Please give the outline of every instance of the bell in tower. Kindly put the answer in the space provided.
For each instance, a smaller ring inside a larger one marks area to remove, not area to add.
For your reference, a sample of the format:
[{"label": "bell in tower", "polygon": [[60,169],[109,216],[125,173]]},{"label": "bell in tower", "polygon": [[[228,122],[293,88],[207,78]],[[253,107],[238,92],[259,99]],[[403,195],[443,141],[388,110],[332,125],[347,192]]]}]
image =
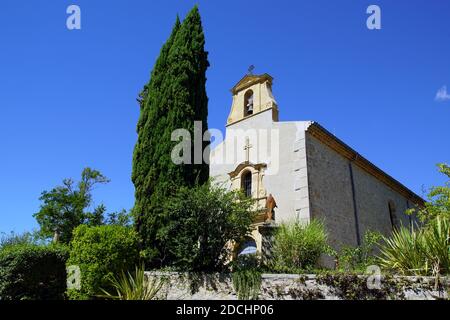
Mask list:
[{"label": "bell in tower", "polygon": [[253,109],[254,103],[254,97],[253,92],[254,91],[250,90],[246,92],[245,99],[245,116],[252,115],[253,113],[254,107]]}]

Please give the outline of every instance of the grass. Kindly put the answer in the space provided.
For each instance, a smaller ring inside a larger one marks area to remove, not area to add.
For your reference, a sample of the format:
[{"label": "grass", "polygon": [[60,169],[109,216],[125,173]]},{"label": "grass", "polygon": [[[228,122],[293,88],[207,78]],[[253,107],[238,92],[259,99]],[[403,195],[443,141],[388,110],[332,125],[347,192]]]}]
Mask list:
[{"label": "grass", "polygon": [[327,243],[327,235],[323,223],[317,220],[313,220],[308,224],[304,224],[297,222],[281,224],[275,235],[273,253],[273,266],[271,266],[274,270],[282,272],[291,272],[297,270],[310,270],[316,267],[317,261],[322,253],[328,253],[330,249]]}]

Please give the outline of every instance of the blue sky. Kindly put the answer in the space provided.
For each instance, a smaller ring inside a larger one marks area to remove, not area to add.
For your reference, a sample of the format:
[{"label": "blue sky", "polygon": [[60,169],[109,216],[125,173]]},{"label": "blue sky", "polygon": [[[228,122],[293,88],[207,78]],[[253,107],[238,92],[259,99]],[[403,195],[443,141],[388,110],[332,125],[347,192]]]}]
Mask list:
[{"label": "blue sky", "polygon": [[[133,207],[134,188],[130,180],[132,152],[136,139],[135,128],[139,113],[136,96],[148,78],[161,46],[169,34],[177,13],[182,17],[198,2],[203,19],[211,66],[208,71],[209,127],[223,129],[231,103],[230,89],[245,73],[249,65],[256,65],[255,73],[270,73],[274,78],[274,94],[280,108],[280,120],[316,120],[374,163],[420,195],[423,188],[443,183],[445,179],[436,172],[435,163],[450,161],[450,101],[435,101],[436,92],[446,84],[450,89],[450,1],[400,0],[392,1],[372,0],[245,1],[133,0],[74,0],[70,1],[2,0],[0,7],[0,232],[32,230],[37,227],[32,214],[39,210],[39,193],[60,183],[64,177],[78,178],[83,167],[90,166],[102,171],[112,182],[95,190],[96,204],[104,203],[110,211]],[[79,5],[82,12],[82,30],[69,31],[66,27],[66,8],[71,4]],[[382,29],[373,31],[366,29],[366,8],[371,4],[380,5],[382,15]]]}]

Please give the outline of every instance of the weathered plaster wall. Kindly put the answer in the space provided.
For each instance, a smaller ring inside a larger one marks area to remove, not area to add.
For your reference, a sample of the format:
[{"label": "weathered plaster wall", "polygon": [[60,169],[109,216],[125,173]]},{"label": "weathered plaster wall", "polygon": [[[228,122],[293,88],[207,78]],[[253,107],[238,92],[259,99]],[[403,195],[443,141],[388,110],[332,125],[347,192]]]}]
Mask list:
[{"label": "weathered plaster wall", "polygon": [[[147,272],[150,278],[166,279],[165,284],[159,294],[159,299],[178,300],[236,300],[237,296],[233,288],[232,280],[230,274],[200,274],[188,276],[187,274]],[[258,300],[296,300],[317,299],[334,300],[347,299],[352,293],[347,296],[338,288],[329,285],[328,282],[314,275],[274,274],[263,274]],[[388,281],[381,277],[380,288],[368,293],[373,297],[397,299],[434,299],[438,297],[447,297],[446,288],[448,281],[444,279],[441,283],[440,290],[435,290],[435,278],[398,277]],[[360,277],[361,290],[355,293],[369,292],[364,289],[368,279]],[[388,297],[382,292],[386,292],[386,287],[398,292]]]}]

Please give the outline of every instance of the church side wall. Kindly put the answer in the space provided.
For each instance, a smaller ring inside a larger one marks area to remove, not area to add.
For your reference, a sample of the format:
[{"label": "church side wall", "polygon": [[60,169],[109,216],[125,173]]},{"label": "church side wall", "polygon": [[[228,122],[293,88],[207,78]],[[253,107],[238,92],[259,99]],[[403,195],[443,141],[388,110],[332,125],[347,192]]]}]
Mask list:
[{"label": "church side wall", "polygon": [[[368,229],[388,235],[392,232],[392,225],[389,207],[389,202],[394,208],[396,217],[399,223],[406,226],[410,224],[410,218],[404,212],[411,204],[406,198],[356,165],[313,137],[307,133],[306,138],[308,178],[310,193],[311,218],[321,218],[325,220],[325,224],[328,230],[331,243],[335,248],[339,248],[342,244],[349,245],[357,245],[358,232],[361,240]],[[356,214],[355,209],[354,203],[356,203]]]},{"label": "church side wall", "polygon": [[401,224],[407,227],[410,223],[410,217],[404,213],[408,208],[409,203],[407,199],[368,173],[358,166],[353,166],[357,206],[361,236],[363,236],[368,229],[379,231],[385,235],[389,235],[392,231],[392,227],[389,206],[389,202],[394,203],[395,215]]},{"label": "church side wall", "polygon": [[351,179],[348,160],[338,154],[328,147],[319,142],[317,139],[306,133],[306,147],[309,193],[311,218],[323,220],[327,229],[330,243],[334,248],[338,249],[343,245],[357,245],[357,236],[356,232]]}]

